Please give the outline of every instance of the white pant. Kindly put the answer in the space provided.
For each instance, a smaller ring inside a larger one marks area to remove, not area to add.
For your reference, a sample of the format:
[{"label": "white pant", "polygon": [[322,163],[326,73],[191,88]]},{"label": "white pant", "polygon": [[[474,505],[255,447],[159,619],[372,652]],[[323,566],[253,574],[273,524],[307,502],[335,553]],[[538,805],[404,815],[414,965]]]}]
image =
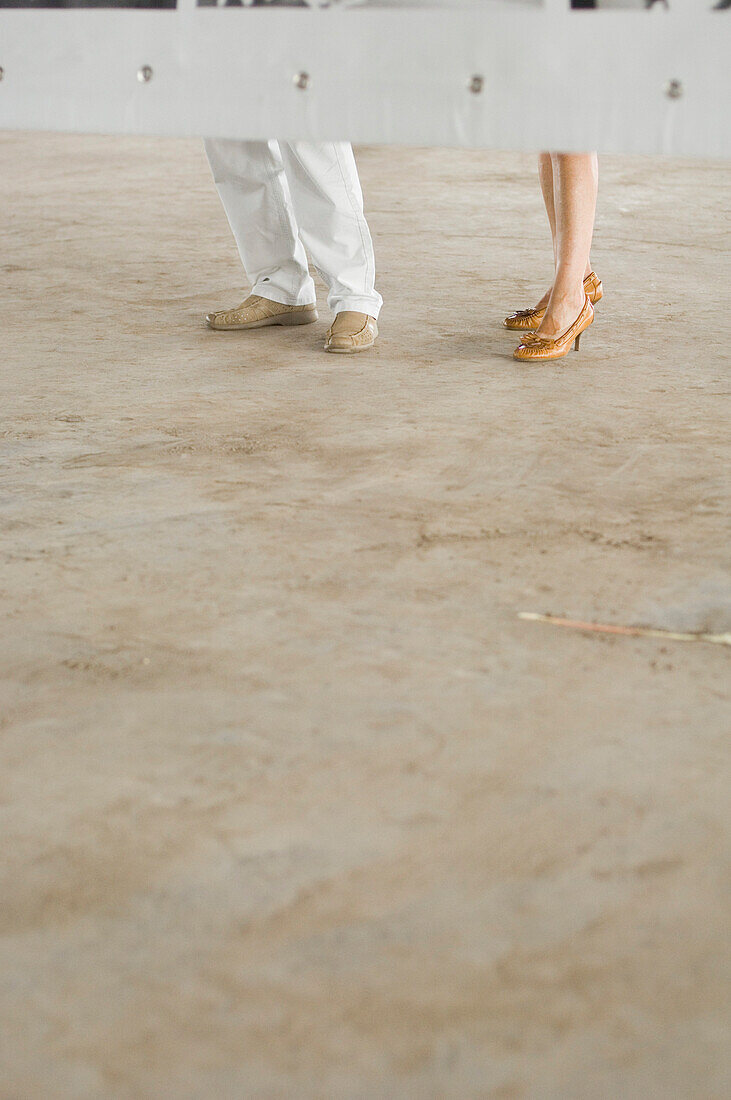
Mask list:
[{"label": "white pant", "polygon": [[209,139],[204,143],[218,191],[235,237],[252,293],[286,305],[303,305],[315,302],[315,288],[308,269],[307,253],[328,287],[328,303],[334,314],[348,309],[378,317],[383,300],[375,289],[375,263],[372,241],[363,210],[363,198],[352,148],[348,143],[254,142]]}]

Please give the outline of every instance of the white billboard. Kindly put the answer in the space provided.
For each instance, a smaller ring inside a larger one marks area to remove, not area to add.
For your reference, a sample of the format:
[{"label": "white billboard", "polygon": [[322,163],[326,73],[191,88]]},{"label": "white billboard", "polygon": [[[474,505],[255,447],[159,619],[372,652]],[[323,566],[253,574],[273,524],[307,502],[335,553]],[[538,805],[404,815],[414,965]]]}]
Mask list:
[{"label": "white billboard", "polygon": [[727,0],[557,0],[220,0],[21,0],[0,0],[0,129],[20,128],[249,138],[346,139],[351,141],[471,146],[530,150],[544,148],[727,157],[731,154],[731,68],[728,64],[731,26]]}]

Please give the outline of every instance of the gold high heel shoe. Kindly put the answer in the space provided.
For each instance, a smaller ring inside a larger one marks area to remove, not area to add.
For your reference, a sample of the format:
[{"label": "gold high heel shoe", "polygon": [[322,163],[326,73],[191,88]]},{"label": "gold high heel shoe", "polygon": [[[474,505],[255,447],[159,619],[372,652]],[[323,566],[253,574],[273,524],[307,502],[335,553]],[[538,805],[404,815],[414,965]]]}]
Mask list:
[{"label": "gold high heel shoe", "polygon": [[594,319],[594,310],[592,304],[587,294],[584,304],[577,318],[565,332],[556,338],[542,337],[533,331],[525,334],[520,345],[515,350],[513,354],[514,358],[520,361],[540,361],[553,360],[566,356],[573,345],[573,349],[579,351],[580,336],[583,331],[591,325]]},{"label": "gold high heel shoe", "polygon": [[[525,310],[519,310],[505,318],[503,323],[505,328],[512,331],[527,331],[536,329],[540,324],[545,314],[545,307]],[[583,285],[585,292],[593,306],[603,297],[603,284],[593,271],[584,279]]]}]

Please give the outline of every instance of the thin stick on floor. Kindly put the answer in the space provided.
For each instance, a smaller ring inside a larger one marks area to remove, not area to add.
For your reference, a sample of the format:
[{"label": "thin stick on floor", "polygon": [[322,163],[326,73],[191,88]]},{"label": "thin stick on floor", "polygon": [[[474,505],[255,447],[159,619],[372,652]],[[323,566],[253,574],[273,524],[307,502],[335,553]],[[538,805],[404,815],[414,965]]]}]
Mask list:
[{"label": "thin stick on floor", "polygon": [[568,619],[557,616],[532,612],[519,612],[518,617],[523,620],[543,622],[558,626],[591,632],[638,637],[650,637],[676,641],[698,641],[731,646],[731,633],[677,632],[656,628],[593,623]]}]

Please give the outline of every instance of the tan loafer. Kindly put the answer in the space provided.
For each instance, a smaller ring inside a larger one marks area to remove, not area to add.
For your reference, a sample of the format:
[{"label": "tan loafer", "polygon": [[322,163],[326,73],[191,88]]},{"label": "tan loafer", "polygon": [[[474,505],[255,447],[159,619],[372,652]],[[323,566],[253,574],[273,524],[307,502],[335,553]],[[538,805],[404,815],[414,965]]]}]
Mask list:
[{"label": "tan loafer", "polygon": [[211,313],[206,316],[206,322],[210,328],[221,331],[253,329],[276,325],[285,326],[309,324],[318,320],[318,314],[314,304],[299,306],[287,306],[259,296],[251,295],[238,307]]},{"label": "tan loafer", "polygon": [[337,314],[326,336],[325,350],[332,353],[350,354],[368,350],[374,346],[378,333],[376,320],[367,314],[351,311],[344,311]]}]

